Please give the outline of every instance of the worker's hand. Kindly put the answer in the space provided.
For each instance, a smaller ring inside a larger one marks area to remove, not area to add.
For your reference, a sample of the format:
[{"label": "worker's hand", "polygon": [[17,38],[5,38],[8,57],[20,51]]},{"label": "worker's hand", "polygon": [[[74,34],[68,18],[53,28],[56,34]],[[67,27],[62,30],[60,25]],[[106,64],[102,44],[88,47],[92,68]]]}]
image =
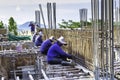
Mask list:
[{"label": "worker's hand", "polygon": [[67,58],[72,59],[72,55],[69,54],[69,57]]},{"label": "worker's hand", "polygon": [[71,62],[70,61],[72,60],[68,58],[67,57],[67,61]]},{"label": "worker's hand", "polygon": [[67,46],[67,42],[66,44],[63,45],[66,46]]}]

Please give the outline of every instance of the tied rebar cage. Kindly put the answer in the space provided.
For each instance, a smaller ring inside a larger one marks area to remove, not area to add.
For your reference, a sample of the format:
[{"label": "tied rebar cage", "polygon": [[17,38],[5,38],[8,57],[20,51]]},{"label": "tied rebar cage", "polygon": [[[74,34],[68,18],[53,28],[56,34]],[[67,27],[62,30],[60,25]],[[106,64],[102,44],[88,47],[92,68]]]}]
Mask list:
[{"label": "tied rebar cage", "polygon": [[85,8],[83,8],[79,10],[80,18],[81,28],[85,28],[87,25],[87,14],[88,10]]},{"label": "tied rebar cage", "polygon": [[[92,13],[93,29],[93,51],[94,57],[93,55],[94,61],[94,66],[95,80],[100,80],[101,77],[104,80],[109,80],[107,79],[114,80],[114,54],[113,50],[114,42],[114,28],[113,23],[114,19],[113,14],[113,1],[115,0],[91,0],[91,7]],[[100,21],[99,14],[100,16],[99,12],[101,12],[101,19]],[[100,9],[101,6],[101,11]]]},{"label": "tied rebar cage", "polygon": [[40,23],[41,25],[40,16],[40,12],[41,11],[37,10],[35,12],[35,22],[41,29]]}]

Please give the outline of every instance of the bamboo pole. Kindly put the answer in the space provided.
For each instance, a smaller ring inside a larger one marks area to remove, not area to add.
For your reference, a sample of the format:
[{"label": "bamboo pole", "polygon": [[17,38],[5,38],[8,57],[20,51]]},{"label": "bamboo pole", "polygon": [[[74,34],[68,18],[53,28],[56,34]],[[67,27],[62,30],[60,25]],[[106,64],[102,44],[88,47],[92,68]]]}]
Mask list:
[{"label": "bamboo pole", "polygon": [[45,29],[46,34],[46,38],[48,38],[48,32],[47,31],[45,22],[43,12],[41,4],[39,4],[39,6],[41,14],[43,21]]}]

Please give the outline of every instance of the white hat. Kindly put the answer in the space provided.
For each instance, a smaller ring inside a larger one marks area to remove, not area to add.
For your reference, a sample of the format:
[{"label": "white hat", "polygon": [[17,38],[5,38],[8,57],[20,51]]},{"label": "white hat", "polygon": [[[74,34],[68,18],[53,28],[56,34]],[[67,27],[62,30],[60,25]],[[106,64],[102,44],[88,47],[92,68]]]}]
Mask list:
[{"label": "white hat", "polygon": [[61,37],[57,39],[60,43],[65,44],[67,43],[64,41],[64,37],[62,35]]},{"label": "white hat", "polygon": [[38,35],[43,36],[43,33],[41,32],[38,33],[40,34]]},{"label": "white hat", "polygon": [[48,38],[53,41],[54,40],[54,36],[52,36],[50,37]]}]

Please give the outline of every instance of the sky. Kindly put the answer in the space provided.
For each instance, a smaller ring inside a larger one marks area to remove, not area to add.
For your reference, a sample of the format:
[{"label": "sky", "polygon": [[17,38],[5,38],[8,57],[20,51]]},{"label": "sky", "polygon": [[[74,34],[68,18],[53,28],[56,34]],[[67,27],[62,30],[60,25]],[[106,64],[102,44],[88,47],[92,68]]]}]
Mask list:
[{"label": "sky", "polygon": [[56,4],[56,20],[57,24],[60,23],[61,23],[62,19],[63,19],[67,21],[69,20],[78,21],[79,23],[80,19],[79,14],[79,9],[86,8],[88,9],[88,19],[91,18],[91,0],[0,0],[0,20],[4,21],[3,22],[3,23],[8,24],[8,21],[10,17],[13,17],[15,20],[17,24],[22,24],[28,21],[35,21],[35,10],[39,10],[39,6],[37,5],[41,4],[42,6],[44,17],[47,25],[47,7],[46,9],[47,5],[47,2],[53,3],[54,1]]}]

